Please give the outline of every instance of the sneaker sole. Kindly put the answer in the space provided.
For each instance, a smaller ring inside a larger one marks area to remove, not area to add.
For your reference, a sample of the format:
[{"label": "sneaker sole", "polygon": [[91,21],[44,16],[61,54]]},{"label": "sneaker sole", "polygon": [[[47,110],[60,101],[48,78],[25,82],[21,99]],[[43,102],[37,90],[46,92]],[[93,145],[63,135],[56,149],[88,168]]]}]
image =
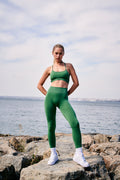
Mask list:
[{"label": "sneaker sole", "polygon": [[90,165],[84,166],[78,162],[78,161],[73,158],[73,161],[85,168],[90,167]]},{"label": "sneaker sole", "polygon": [[49,166],[56,164],[56,162],[59,160],[57,159],[56,161],[52,163],[48,163],[48,165],[51,165]]}]

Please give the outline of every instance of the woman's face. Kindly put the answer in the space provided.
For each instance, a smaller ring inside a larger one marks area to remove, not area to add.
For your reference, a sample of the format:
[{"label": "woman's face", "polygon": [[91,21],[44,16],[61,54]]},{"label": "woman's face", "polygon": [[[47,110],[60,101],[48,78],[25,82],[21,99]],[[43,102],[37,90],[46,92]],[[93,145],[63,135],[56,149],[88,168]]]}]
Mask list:
[{"label": "woman's face", "polygon": [[64,54],[63,49],[61,48],[56,47],[52,53],[54,57],[55,60],[60,61],[61,61]]}]

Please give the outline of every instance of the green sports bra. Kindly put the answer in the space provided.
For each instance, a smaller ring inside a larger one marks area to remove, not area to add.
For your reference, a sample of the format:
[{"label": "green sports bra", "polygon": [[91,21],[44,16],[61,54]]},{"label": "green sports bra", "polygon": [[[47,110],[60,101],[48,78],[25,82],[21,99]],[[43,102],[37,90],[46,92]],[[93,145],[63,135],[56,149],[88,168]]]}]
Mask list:
[{"label": "green sports bra", "polygon": [[55,71],[54,72],[53,67],[52,65],[52,70],[50,76],[51,82],[58,80],[62,80],[68,83],[69,83],[69,79],[70,75],[66,68],[66,64],[64,62],[65,68],[65,70],[63,71],[59,71],[61,72]]}]

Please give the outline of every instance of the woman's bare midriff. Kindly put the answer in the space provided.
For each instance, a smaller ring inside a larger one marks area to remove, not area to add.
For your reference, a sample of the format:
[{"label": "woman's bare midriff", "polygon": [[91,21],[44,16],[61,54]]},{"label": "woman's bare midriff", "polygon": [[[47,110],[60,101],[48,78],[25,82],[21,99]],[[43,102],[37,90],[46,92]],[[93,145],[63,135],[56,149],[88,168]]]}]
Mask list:
[{"label": "woman's bare midriff", "polygon": [[62,80],[56,80],[52,82],[51,85],[51,86],[56,87],[68,88],[68,83]]}]

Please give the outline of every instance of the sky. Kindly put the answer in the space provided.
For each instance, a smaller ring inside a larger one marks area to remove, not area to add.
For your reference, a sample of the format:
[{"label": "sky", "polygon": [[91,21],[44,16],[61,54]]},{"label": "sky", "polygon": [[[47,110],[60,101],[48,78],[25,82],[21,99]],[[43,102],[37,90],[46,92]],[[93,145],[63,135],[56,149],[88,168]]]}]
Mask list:
[{"label": "sky", "polygon": [[[0,0],[0,96],[6,96],[43,97],[42,93],[37,88],[37,84],[40,78],[47,67],[52,65],[53,63],[52,49],[55,44],[60,43],[65,47],[65,54],[62,60],[67,63],[71,63],[74,67],[79,80],[79,86],[70,97],[75,98],[97,98],[120,99],[120,0],[49,0],[44,1],[40,0]],[[44,85],[47,90],[50,85],[49,76]],[[69,89],[72,84],[72,80],[70,80]]]}]

